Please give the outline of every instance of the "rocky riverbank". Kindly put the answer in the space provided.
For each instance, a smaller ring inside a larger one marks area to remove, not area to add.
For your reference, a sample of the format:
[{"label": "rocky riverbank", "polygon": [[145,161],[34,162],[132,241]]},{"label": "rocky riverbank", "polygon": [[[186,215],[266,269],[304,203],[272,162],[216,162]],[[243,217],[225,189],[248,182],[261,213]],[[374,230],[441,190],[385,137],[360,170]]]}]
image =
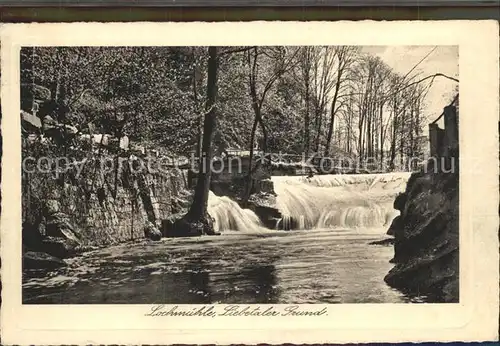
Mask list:
[{"label": "rocky riverbank", "polygon": [[431,159],[421,171],[414,173],[409,180],[405,192],[397,197],[394,203],[394,208],[400,211],[400,215],[394,219],[387,234],[394,236],[394,258],[390,261],[396,265],[385,277],[385,281],[391,286],[414,295],[430,297],[432,301],[441,302],[458,302],[459,298],[459,186],[458,158],[444,158],[437,161]]},{"label": "rocky riverbank", "polygon": [[51,261],[53,265],[63,265],[58,259],[68,258],[89,249],[146,238],[158,241],[161,237],[160,229],[162,220],[185,209],[189,203],[190,193],[186,187],[185,171],[176,168],[153,171],[148,169],[134,171],[129,164],[135,160],[133,155],[127,155],[126,161],[110,170],[103,170],[100,164],[104,159],[117,160],[103,151],[101,160],[88,161],[80,173],[77,169],[68,168],[64,173],[64,179],[55,179],[48,174],[35,171],[23,172],[23,250],[24,266],[35,267],[41,262]]}]

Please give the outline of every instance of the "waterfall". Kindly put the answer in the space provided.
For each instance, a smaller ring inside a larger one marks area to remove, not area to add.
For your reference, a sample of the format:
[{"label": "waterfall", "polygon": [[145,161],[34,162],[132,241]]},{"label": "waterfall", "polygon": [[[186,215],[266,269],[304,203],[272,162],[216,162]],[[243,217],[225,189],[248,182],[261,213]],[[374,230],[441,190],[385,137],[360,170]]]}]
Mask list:
[{"label": "waterfall", "polygon": [[[272,177],[277,198],[277,207],[283,216],[277,227],[281,229],[344,228],[373,228],[377,229],[388,226],[398,212],[393,209],[393,201],[397,194],[405,190],[407,181],[411,173],[389,173],[385,174],[327,175],[320,175],[312,177],[284,176]],[[215,229],[219,232],[237,231],[242,232],[257,232],[265,230],[258,216],[251,210],[241,208],[236,202],[225,196],[217,196],[210,191],[208,203],[208,212],[215,220]]]},{"label": "waterfall", "polygon": [[406,183],[411,173],[388,173],[383,174],[329,175],[320,175],[312,177],[282,176],[272,178],[277,196],[277,207],[284,216],[278,227],[284,229],[339,228],[380,228],[388,225],[398,213],[393,208],[393,201],[397,194],[406,188]]},{"label": "waterfall", "polygon": [[215,220],[215,230],[218,232],[237,231],[242,232],[252,232],[264,230],[264,229],[258,216],[252,210],[241,208],[236,202],[225,196],[217,196],[210,190],[208,202],[208,212]]}]

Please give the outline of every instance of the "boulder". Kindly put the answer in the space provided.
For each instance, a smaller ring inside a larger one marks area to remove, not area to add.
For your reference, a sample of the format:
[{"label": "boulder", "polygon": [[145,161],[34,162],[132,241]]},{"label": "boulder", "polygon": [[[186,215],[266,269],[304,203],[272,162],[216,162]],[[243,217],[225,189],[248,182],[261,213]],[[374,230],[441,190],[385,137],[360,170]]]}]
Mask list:
[{"label": "boulder", "polygon": [[258,216],[261,221],[267,228],[274,229],[276,228],[278,220],[282,220],[282,216],[278,209],[276,208],[271,207],[267,206],[254,206],[253,210],[257,216]]},{"label": "boulder", "polygon": [[158,241],[161,240],[162,236],[162,234],[158,228],[151,222],[148,222],[146,226],[144,228],[144,234],[146,238],[154,241]]},{"label": "boulder", "polygon": [[274,182],[270,179],[263,179],[261,180],[256,180],[254,184],[255,191],[267,194],[275,195],[274,186]]},{"label": "boulder", "polygon": [[65,131],[67,136],[68,135],[75,135],[79,132],[77,128],[75,126],[67,124],[65,124],[61,126]]},{"label": "boulder", "polygon": [[38,231],[41,236],[45,236],[46,234],[46,227],[44,222],[41,222],[38,226]]},{"label": "boulder", "polygon": [[258,216],[261,221],[267,228],[274,229],[277,227],[278,223],[277,221],[282,219],[282,215],[276,206],[276,196],[274,193],[274,189],[272,189],[273,193],[267,193],[263,192],[252,194],[249,198],[247,202],[243,207],[245,207],[251,210]]},{"label": "boulder", "polygon": [[194,221],[190,220],[185,216],[175,220],[169,231],[164,235],[167,237],[194,237],[204,235],[220,235],[220,233],[214,231],[214,219],[210,215],[206,214],[205,218],[202,220],[198,220]]},{"label": "boulder", "polygon": [[68,265],[64,261],[60,259],[43,252],[33,252],[29,251],[24,253],[22,257],[23,265],[23,269],[54,269]]},{"label": "boulder", "polygon": [[42,242],[41,247],[43,251],[53,256],[60,258],[66,258],[71,257],[77,254],[78,250],[77,250],[80,244],[74,240],[65,238],[57,237],[49,237],[44,238]]},{"label": "boulder", "polygon": [[166,237],[195,237],[200,236],[204,234],[204,226],[202,222],[194,222],[188,221],[184,218],[180,218],[175,221],[172,226],[170,230],[166,235]]},{"label": "boulder", "polygon": [[70,222],[69,218],[66,214],[61,212],[58,212],[51,215],[48,215],[45,227],[47,236],[63,238],[72,240],[78,243],[80,242],[79,240],[78,233],[74,227]]},{"label": "boulder", "polygon": [[173,230],[173,226],[176,221],[181,218],[182,218],[183,214],[179,213],[178,213],[171,215],[161,221],[161,233],[163,237],[168,237],[168,234],[171,234]]}]

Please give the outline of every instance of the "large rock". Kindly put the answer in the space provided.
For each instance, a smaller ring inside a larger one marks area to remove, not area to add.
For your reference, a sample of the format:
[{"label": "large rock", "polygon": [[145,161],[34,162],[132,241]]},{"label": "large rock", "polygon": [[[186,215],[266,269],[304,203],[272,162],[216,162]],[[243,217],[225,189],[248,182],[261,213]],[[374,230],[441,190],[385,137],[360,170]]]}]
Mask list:
[{"label": "large rock", "polygon": [[71,223],[68,215],[62,212],[58,212],[47,216],[47,219],[45,227],[45,231],[47,236],[63,238],[72,240],[79,243],[79,233]]},{"label": "large rock", "polygon": [[163,237],[168,237],[170,233],[171,235],[173,232],[173,227],[176,221],[182,218],[184,214],[178,213],[169,216],[161,221],[161,233]]},{"label": "large rock", "polygon": [[425,170],[412,174],[407,184],[406,191],[397,198],[394,204],[395,208],[401,211],[401,215],[395,218],[387,234],[394,235],[394,258],[390,261],[395,264],[384,280],[391,286],[399,289],[410,295],[423,295],[435,302],[458,302],[459,265],[458,267],[459,247],[458,220],[459,216],[458,191],[458,165],[452,173],[445,173],[437,167],[429,167]]},{"label": "large rock", "polygon": [[49,237],[44,238],[41,245],[41,249],[45,252],[53,256],[60,258],[66,258],[74,256],[78,253],[78,249],[80,245],[77,241],[70,239],[58,237]]},{"label": "large rock", "polygon": [[148,222],[146,226],[144,228],[144,234],[146,238],[154,241],[158,241],[161,240],[162,236],[162,234],[159,229],[155,227],[152,222]]},{"label": "large rock", "polygon": [[48,213],[58,210],[58,203],[47,203],[44,214],[48,216],[43,217],[37,225],[26,223],[23,224],[22,236],[23,240],[23,246],[27,249],[36,252],[43,252],[59,258],[65,258],[73,256],[78,253],[82,243],[75,229],[69,221],[69,217],[65,214],[60,212],[56,212],[52,214]]},{"label": "large rock", "polygon": [[29,251],[24,253],[22,257],[23,263],[23,269],[55,269],[61,267],[66,266],[66,263],[62,260],[46,253],[40,252],[33,252]]},{"label": "large rock", "polygon": [[220,235],[220,233],[215,232],[214,227],[214,219],[210,215],[206,214],[205,218],[202,220],[190,220],[185,216],[175,220],[169,231],[164,235],[167,237],[195,237],[203,235]]},{"label": "large rock", "polygon": [[245,207],[251,210],[258,216],[261,221],[267,228],[274,229],[278,226],[279,228],[279,222],[282,218],[282,216],[276,205],[276,196],[274,193],[274,189],[272,189],[273,193],[259,192],[261,193],[255,193],[250,196],[247,202],[244,207]]},{"label": "large rock", "polygon": [[254,184],[254,188],[257,193],[263,193],[272,195],[276,195],[276,194],[274,190],[274,184],[272,180],[268,178],[260,180],[256,180]]}]

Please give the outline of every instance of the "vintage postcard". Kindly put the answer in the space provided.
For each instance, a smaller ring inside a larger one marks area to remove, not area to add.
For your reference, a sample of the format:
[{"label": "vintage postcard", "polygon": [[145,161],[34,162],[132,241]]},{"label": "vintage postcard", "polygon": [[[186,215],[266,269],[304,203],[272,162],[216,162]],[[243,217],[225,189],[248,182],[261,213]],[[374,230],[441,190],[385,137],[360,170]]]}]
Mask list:
[{"label": "vintage postcard", "polygon": [[1,336],[3,344],[125,344],[336,343],[424,341],[498,341],[499,271],[499,27],[495,21],[365,22],[129,23],[17,24],[1,26],[2,197],[1,230],[2,293]]}]

